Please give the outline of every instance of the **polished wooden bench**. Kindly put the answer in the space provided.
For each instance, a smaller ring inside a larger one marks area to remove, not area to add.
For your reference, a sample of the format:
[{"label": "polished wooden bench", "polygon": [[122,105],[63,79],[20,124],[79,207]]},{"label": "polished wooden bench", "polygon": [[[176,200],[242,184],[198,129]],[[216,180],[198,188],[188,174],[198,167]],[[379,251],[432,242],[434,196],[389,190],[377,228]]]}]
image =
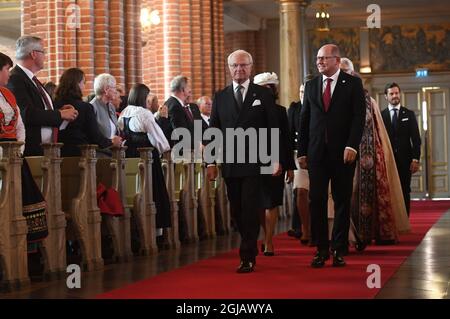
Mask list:
[{"label": "polished wooden bench", "polygon": [[66,274],[66,224],[67,226],[65,215],[62,210],[61,197],[61,167],[62,159],[60,156],[60,149],[63,144],[43,144],[44,157],[26,157],[27,161],[34,179],[41,190],[46,201],[47,209],[47,216],[48,234],[47,238],[43,240],[41,249],[44,263],[44,278],[53,279],[64,277]]},{"label": "polished wooden bench", "polygon": [[22,207],[21,170],[22,160],[19,149],[23,143],[13,142],[0,142],[0,146],[3,154],[0,160],[1,187],[0,192],[0,266],[2,273],[2,278],[0,282],[0,288],[7,291],[21,288],[30,284],[28,275],[27,256],[27,224],[25,219],[22,214]]},{"label": "polished wooden bench", "polygon": [[82,157],[77,157],[63,158],[61,170],[61,186],[62,206],[68,220],[67,231],[67,237],[70,241],[75,239],[79,241],[81,250],[83,269],[88,271],[102,269],[104,264],[101,255],[101,216],[97,205],[96,190],[96,145],[84,145],[80,147],[82,153]]}]

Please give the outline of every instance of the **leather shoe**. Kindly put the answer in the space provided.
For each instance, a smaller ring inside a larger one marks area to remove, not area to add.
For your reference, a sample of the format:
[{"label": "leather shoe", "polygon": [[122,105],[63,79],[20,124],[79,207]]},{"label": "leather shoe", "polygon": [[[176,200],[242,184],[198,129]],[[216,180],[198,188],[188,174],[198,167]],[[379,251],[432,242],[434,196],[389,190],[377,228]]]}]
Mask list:
[{"label": "leather shoe", "polygon": [[300,239],[301,244],[306,245],[308,245],[310,241],[309,239]]},{"label": "leather shoe", "polygon": [[274,252],[272,251],[264,251],[264,256],[274,256]]},{"label": "leather shoe", "polygon": [[335,267],[342,267],[346,266],[346,263],[344,259],[341,254],[339,254],[336,252],[334,252],[333,255],[333,262],[332,266]]},{"label": "leather shoe", "polygon": [[302,232],[300,230],[294,229],[290,229],[289,231],[288,229],[288,233],[287,231],[288,236],[297,238],[301,238],[302,236]]},{"label": "leather shoe", "polygon": [[333,256],[336,253],[341,256],[347,256],[349,253],[349,247],[347,246],[345,247],[338,251],[340,252],[338,254],[336,249],[332,249]]},{"label": "leather shoe", "polygon": [[254,271],[254,267],[255,263],[254,262],[242,261],[241,262],[239,266],[236,271],[238,273],[249,273]]},{"label": "leather shoe", "polygon": [[312,264],[311,262],[311,267],[316,268],[320,268],[324,267],[325,263],[325,261],[329,260],[330,257],[329,254],[322,254],[319,252],[317,252],[313,259]]},{"label": "leather shoe", "polygon": [[394,245],[396,243],[395,240],[387,240],[377,239],[375,242],[376,245]]}]

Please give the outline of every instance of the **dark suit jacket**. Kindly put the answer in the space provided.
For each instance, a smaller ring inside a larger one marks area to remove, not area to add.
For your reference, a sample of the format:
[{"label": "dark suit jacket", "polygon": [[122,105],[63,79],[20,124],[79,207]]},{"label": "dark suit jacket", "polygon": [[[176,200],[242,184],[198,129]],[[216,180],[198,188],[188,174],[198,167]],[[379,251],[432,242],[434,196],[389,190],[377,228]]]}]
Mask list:
[{"label": "dark suit jacket", "polygon": [[175,129],[181,127],[189,129],[189,130],[193,129],[193,125],[184,110],[183,107],[177,99],[171,96],[164,104],[167,105],[168,109],[169,118],[173,129]]},{"label": "dark suit jacket", "polygon": [[10,73],[10,78],[7,87],[12,91],[16,98],[26,130],[26,135],[24,156],[39,156],[44,154],[41,146],[41,129],[43,126],[54,127],[58,127],[62,122],[60,112],[55,110],[46,110],[45,105],[37,88],[32,81],[19,66],[15,66]]},{"label": "dark suit jacket", "polygon": [[[245,131],[249,128],[254,128],[257,130],[260,128],[272,128],[279,127],[279,125],[273,97],[270,90],[264,87],[250,83],[249,88],[240,111],[234,97],[233,90],[233,86],[231,85],[216,93],[213,100],[212,111],[209,127],[219,128],[223,134],[223,146],[227,144],[226,128],[234,129],[241,128]],[[227,155],[225,147],[223,150],[223,165],[222,173],[224,178],[254,176],[260,175],[261,162],[259,156],[257,163],[251,163],[249,159],[249,145],[248,141],[245,145],[245,163],[237,163],[237,146],[234,142],[234,159],[233,163],[227,161]],[[252,106],[256,100],[260,100],[262,105]],[[268,140],[270,143],[270,135],[268,135]]]},{"label": "dark suit jacket", "polygon": [[365,98],[361,79],[351,76],[341,70],[332,97],[328,112],[325,112],[322,100],[322,74],[311,80],[306,83],[303,107],[301,112],[300,127],[300,139],[298,156],[307,156],[308,162],[317,162],[324,159],[325,152],[327,152],[328,159],[342,161],[345,147],[350,147],[358,151],[365,123]]},{"label": "dark suit jacket", "polygon": [[194,103],[191,103],[190,102],[189,107],[193,115],[194,120],[197,121],[201,121],[202,130],[202,134],[209,126],[203,119],[198,105]]},{"label": "dark suit jacket", "polygon": [[161,117],[157,117],[159,118],[155,118],[156,121],[158,125],[159,125],[163,132],[171,147],[173,146],[173,141],[172,143],[171,137],[173,129],[170,121],[169,118]]},{"label": "dark suit jacket", "polygon": [[[191,135],[191,147],[194,148],[194,122],[190,120],[184,109],[184,106],[180,104],[180,103],[175,97],[170,97],[165,103],[168,108],[169,119],[173,130],[180,128],[184,128],[188,129]],[[193,112],[192,108],[190,108],[193,115],[195,121],[194,111],[195,113],[195,107]],[[173,145],[178,142],[178,140],[172,140]]]},{"label": "dark suit jacket", "polygon": [[63,157],[80,156],[81,152],[78,145],[89,144],[96,144],[101,149],[107,148],[112,145],[111,139],[107,138],[100,132],[96,118],[92,105],[81,100],[72,100],[60,101],[56,101],[54,107],[58,109],[64,105],[69,104],[73,105],[78,112],[78,116],[75,121],[69,123],[65,129],[59,131],[58,138],[58,142],[64,143],[60,153]]},{"label": "dark suit jacket", "polygon": [[298,145],[300,130],[300,115],[302,107],[302,105],[300,101],[296,102],[292,102],[289,107],[287,112],[288,116],[289,127],[290,133],[290,138],[293,144],[294,149],[298,149]]},{"label": "dark suit jacket", "polygon": [[276,108],[278,116],[280,131],[280,139],[279,143],[280,147],[280,162],[284,170],[296,170],[296,165],[294,159],[292,134],[289,127],[288,117],[287,115],[286,108],[280,105],[276,105]]},{"label": "dark suit jacket", "polygon": [[398,116],[397,130],[395,135],[392,126],[389,108],[384,109],[382,112],[382,118],[390,139],[396,161],[400,161],[405,167],[409,167],[412,159],[420,160],[421,148],[421,140],[417,120],[414,112],[401,105]]}]

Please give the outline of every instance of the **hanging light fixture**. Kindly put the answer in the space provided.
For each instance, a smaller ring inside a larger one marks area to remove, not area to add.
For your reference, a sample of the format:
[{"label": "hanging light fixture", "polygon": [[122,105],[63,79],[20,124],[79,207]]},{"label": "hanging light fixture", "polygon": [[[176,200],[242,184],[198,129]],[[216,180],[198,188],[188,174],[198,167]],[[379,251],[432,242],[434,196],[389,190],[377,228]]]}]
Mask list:
[{"label": "hanging light fixture", "polygon": [[320,6],[319,4],[319,9],[316,13],[316,26],[317,24],[316,30],[321,31],[330,31],[330,15],[327,11],[326,9],[327,5],[322,4]]}]

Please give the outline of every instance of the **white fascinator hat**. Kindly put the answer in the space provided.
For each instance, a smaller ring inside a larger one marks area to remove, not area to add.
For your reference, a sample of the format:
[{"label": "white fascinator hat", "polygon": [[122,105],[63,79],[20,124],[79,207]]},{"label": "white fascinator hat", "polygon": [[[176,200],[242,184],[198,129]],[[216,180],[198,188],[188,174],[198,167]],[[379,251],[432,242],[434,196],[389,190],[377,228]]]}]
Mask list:
[{"label": "white fascinator hat", "polygon": [[275,72],[269,73],[271,72],[265,72],[263,73],[258,74],[254,77],[253,81],[255,84],[263,86],[263,85],[272,84],[278,85],[279,83],[278,77],[276,73]]}]

